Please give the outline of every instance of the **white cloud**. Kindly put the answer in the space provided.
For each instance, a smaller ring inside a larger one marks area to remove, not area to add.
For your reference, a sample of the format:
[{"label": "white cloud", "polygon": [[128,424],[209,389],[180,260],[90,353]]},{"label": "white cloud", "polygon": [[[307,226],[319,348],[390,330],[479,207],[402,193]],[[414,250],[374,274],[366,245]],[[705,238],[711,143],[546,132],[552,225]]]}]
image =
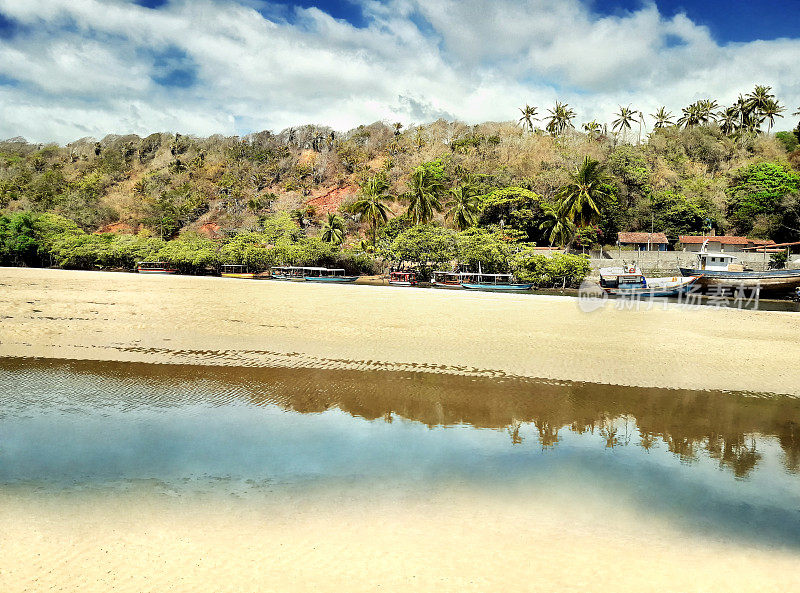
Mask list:
[{"label": "white cloud", "polygon": [[[18,33],[0,41],[0,137],[23,135],[36,141],[67,141],[86,135],[172,130],[195,134],[236,133],[235,121],[245,121],[257,128],[274,129],[311,122],[343,128],[380,119],[420,122],[445,115],[471,122],[514,119],[519,106],[529,102],[544,111],[556,98],[575,106],[580,121],[610,121],[618,105],[631,103],[649,114],[663,103],[674,112],[699,97],[713,97],[725,104],[757,83],[770,84],[791,112],[800,102],[800,85],[794,73],[800,60],[800,39],[718,45],[706,29],[682,15],[666,19],[652,2],[622,16],[598,17],[581,0],[360,0],[366,25],[359,28],[314,8],[294,10],[289,21],[257,12],[257,0],[175,0],[155,11],[124,0],[0,0],[0,12],[23,25]],[[178,86],[158,84],[172,74]],[[777,128],[792,128],[793,118],[787,117]]]}]

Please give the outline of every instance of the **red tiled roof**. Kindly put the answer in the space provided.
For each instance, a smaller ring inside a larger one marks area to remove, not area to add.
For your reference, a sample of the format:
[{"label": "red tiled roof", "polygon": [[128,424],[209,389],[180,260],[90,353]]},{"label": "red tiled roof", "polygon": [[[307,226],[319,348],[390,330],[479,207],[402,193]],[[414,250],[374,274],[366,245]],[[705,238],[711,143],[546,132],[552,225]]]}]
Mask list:
[{"label": "red tiled roof", "polygon": [[725,245],[747,245],[751,241],[744,237],[719,235],[721,236],[679,236],[679,242],[683,244],[702,244],[707,238],[711,244],[711,242],[716,242]]},{"label": "red tiled roof", "polygon": [[620,243],[627,243],[644,244],[648,243],[655,244],[668,244],[668,239],[664,233],[631,232],[618,232],[618,239]]},{"label": "red tiled roof", "polygon": [[755,239],[749,239],[749,243],[753,243],[753,245],[761,246],[768,245],[775,245],[775,241],[771,240]]}]

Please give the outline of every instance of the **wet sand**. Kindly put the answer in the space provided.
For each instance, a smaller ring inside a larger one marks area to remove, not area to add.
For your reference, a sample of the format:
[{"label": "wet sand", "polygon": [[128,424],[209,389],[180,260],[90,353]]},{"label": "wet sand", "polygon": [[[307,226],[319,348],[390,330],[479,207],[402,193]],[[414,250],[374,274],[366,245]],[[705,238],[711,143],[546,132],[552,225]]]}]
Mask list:
[{"label": "wet sand", "polygon": [[341,286],[216,278],[4,268],[0,285],[0,356],[15,356],[214,365],[414,370],[489,375],[510,375],[648,387],[750,391],[800,395],[800,316],[793,313],[657,306],[650,310],[617,310],[612,302],[589,314],[581,311],[575,298],[367,286]]},{"label": "wet sand", "polygon": [[445,493],[367,496],[326,494],[266,502],[238,502],[211,499],[186,501],[138,496],[95,499],[86,495],[76,500],[0,498],[0,550],[0,590],[9,592],[76,591],[280,592],[443,591],[653,591],[792,591],[800,587],[796,552],[679,532],[654,519],[616,510],[596,501],[531,501],[517,493],[466,493],[452,488]]}]

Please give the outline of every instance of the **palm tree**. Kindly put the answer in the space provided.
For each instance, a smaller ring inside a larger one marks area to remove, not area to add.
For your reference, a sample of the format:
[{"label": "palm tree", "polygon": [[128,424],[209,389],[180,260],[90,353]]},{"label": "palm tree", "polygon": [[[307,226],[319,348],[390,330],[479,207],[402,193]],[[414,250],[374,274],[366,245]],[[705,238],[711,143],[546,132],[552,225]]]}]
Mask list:
[{"label": "palm tree", "polygon": [[343,219],[329,211],[327,220],[323,226],[322,229],[321,237],[324,242],[331,243],[335,245],[340,245],[344,240],[345,232]]},{"label": "palm tree", "polygon": [[612,130],[623,133],[623,142],[625,138],[625,131],[631,129],[631,123],[635,121],[634,116],[635,113],[630,106],[624,107],[620,106],[620,112],[617,114],[618,118],[612,122]]},{"label": "palm tree", "polygon": [[443,207],[438,197],[444,192],[444,186],[428,167],[420,165],[412,171],[409,191],[404,195],[409,201],[408,214],[413,224],[423,224],[428,222],[433,218],[434,212],[440,212]]},{"label": "palm tree", "polygon": [[535,117],[537,114],[537,108],[530,106],[527,103],[524,108],[519,108],[522,115],[518,122],[523,128],[527,127],[528,131],[533,132],[533,122],[534,120],[538,121],[539,118]]},{"label": "palm tree", "polygon": [[590,139],[597,139],[601,134],[602,129],[600,125],[596,120],[592,120],[591,122],[585,123],[582,126],[583,130],[586,132]]},{"label": "palm tree", "polygon": [[684,128],[688,128],[706,124],[715,119],[714,109],[718,107],[717,101],[705,99],[696,101],[687,107],[682,109],[683,115],[677,122],[679,126],[683,125]]},{"label": "palm tree", "polygon": [[553,135],[558,135],[562,134],[569,128],[574,127],[571,120],[575,117],[576,113],[566,103],[562,104],[557,100],[553,109],[548,109],[550,116],[547,118],[548,122],[546,126],[547,131]]},{"label": "palm tree", "polygon": [[538,229],[544,231],[551,247],[556,244],[562,247],[570,243],[577,229],[576,225],[571,220],[568,213],[562,202],[555,206],[547,203],[543,203],[543,207],[545,218],[539,225]]},{"label": "palm tree", "polygon": [[391,200],[392,196],[387,193],[389,185],[385,178],[381,175],[376,175],[368,179],[361,187],[361,198],[353,204],[351,208],[353,212],[359,214],[369,220],[371,226],[372,242],[374,246],[376,242],[376,230],[379,225],[387,221],[390,212],[385,202]]},{"label": "palm tree", "polygon": [[400,135],[400,131],[403,127],[403,123],[397,122],[393,124],[394,132],[395,137]]},{"label": "palm tree", "polygon": [[672,118],[672,113],[666,110],[666,106],[662,106],[657,110],[655,114],[650,114],[656,121],[654,125],[655,129],[665,128],[665,127],[674,125]]},{"label": "palm tree", "polygon": [[752,92],[746,96],[746,105],[750,111],[763,112],[765,108],[775,98],[771,92],[771,87],[762,85],[757,85]]},{"label": "palm tree", "polygon": [[607,201],[610,197],[610,192],[606,185],[606,178],[601,163],[586,156],[583,162],[570,177],[570,182],[561,189],[558,194],[564,211],[575,224],[582,227],[591,224],[599,217]]},{"label": "palm tree", "polygon": [[768,127],[767,134],[769,134],[774,124],[775,117],[784,117],[781,114],[785,109],[776,99],[769,99],[760,110],[760,114],[768,121]]},{"label": "palm tree", "polygon": [[731,136],[737,131],[740,118],[740,108],[736,105],[727,108],[717,114],[718,121],[721,131],[726,135]]},{"label": "palm tree", "polygon": [[456,228],[462,231],[474,225],[476,221],[476,217],[478,209],[478,201],[475,195],[477,188],[468,182],[450,189],[450,198],[444,206],[448,209],[445,215],[447,219],[452,220]]}]

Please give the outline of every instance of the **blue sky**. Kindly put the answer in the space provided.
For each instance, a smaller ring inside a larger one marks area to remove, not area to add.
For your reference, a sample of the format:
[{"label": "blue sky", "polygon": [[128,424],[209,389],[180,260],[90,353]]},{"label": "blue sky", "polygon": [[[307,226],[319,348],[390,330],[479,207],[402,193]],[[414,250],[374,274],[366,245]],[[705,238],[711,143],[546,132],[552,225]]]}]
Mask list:
[{"label": "blue sky", "polygon": [[24,136],[32,140],[66,142],[83,136],[170,131],[202,135],[217,133],[232,135],[311,123],[326,124],[340,130],[379,120],[421,123],[443,117],[472,123],[514,119],[519,106],[529,103],[543,112],[557,100],[566,101],[578,111],[578,121],[609,122],[620,105],[631,104],[649,114],[662,105],[674,112],[696,99],[711,97],[725,105],[758,83],[772,86],[779,100],[789,108],[775,129],[790,129],[798,122],[789,114],[800,106],[800,0],[766,0],[747,2],[659,0],[332,0],[325,2],[259,0],[0,0],[0,137]]}]

